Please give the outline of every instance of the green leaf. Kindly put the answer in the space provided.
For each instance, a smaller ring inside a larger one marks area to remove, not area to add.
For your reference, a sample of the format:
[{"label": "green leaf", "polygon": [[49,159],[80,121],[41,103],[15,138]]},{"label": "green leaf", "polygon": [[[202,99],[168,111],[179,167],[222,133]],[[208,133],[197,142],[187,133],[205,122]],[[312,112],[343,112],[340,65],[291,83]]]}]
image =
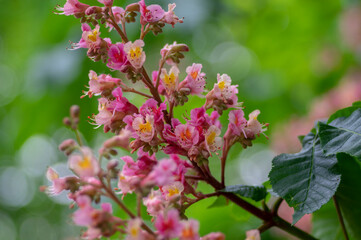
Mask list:
[{"label": "green leaf", "polygon": [[351,232],[355,239],[361,239],[361,174],[361,162],[357,159],[347,154],[343,153],[337,154],[338,164],[339,169],[342,175],[342,179],[338,191],[337,189],[336,197],[338,202],[340,206],[343,217],[346,221],[347,225],[346,227],[348,232]]},{"label": "green leaf", "polygon": [[351,115],[354,111],[360,108],[361,108],[361,101],[356,101],[358,102],[354,102],[351,107],[346,107],[348,108],[341,109],[337,111],[328,118],[327,124],[331,123],[334,120],[341,117],[347,117]]},{"label": "green leaf", "polygon": [[244,197],[250,198],[256,201],[259,201],[263,199],[267,196],[267,190],[263,185],[259,186],[255,186],[239,185],[231,185],[233,186],[228,186],[224,189],[219,191],[224,192],[230,192],[238,194]]},{"label": "green leaf", "polygon": [[361,109],[356,109],[350,116],[346,118],[344,117],[338,118],[333,121],[329,125],[319,122],[319,135],[321,140],[321,144],[323,149],[327,155],[335,154],[340,152],[344,152],[348,153],[353,156],[361,157]]},{"label": "green leaf", "polygon": [[269,176],[273,189],[280,196],[285,199],[289,206],[294,208],[295,212],[293,216],[293,225],[305,214],[311,213],[319,209],[323,204],[327,203],[336,191],[340,181],[340,175],[336,169],[337,160],[335,156],[325,157],[319,143],[319,138],[310,132],[303,140],[303,148],[299,153],[293,154],[282,154],[274,158],[272,162],[273,166]]},{"label": "green leaf", "polygon": [[228,205],[228,202],[226,198],[222,196],[219,196],[208,208],[208,209],[218,207],[222,207]]},{"label": "green leaf", "polygon": [[302,143],[304,138],[306,137],[303,135],[299,135],[301,136],[298,136],[299,141]]}]

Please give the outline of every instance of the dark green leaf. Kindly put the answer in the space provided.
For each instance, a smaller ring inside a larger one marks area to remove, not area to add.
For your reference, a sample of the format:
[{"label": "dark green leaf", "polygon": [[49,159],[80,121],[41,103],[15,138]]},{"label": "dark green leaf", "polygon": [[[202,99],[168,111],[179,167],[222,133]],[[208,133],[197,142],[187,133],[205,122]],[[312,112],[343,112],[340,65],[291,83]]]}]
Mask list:
[{"label": "dark green leaf", "polygon": [[341,209],[343,217],[347,223],[347,230],[357,239],[361,239],[361,162],[355,158],[347,154],[343,153],[339,153],[337,156],[339,169],[342,175],[342,179],[338,191],[337,189],[336,197]]},{"label": "dark green leaf", "polygon": [[305,214],[311,213],[319,209],[323,204],[327,203],[336,191],[340,181],[340,174],[338,174],[336,167],[337,160],[335,156],[325,157],[319,143],[319,138],[310,132],[303,140],[303,148],[299,153],[293,154],[281,154],[273,159],[273,166],[269,176],[273,189],[280,196],[286,200],[289,205],[295,209],[293,217],[293,223],[295,223]]},{"label": "dark green leaf", "polygon": [[228,205],[228,202],[226,198],[222,196],[220,196],[207,208],[210,209],[208,208],[222,207]]},{"label": "dark green leaf", "polygon": [[344,152],[348,153],[353,156],[361,157],[361,109],[357,109],[347,118],[343,117],[335,119],[333,122],[328,125],[320,122],[319,125],[319,135],[321,140],[321,144],[324,151],[325,151],[326,155],[335,154],[339,152]]},{"label": "dark green leaf", "polygon": [[237,185],[231,185],[233,186],[228,186],[224,189],[220,191],[225,192],[230,192],[238,194],[244,197],[250,198],[256,201],[259,201],[263,199],[267,196],[267,189],[263,186],[257,186]]},{"label": "dark green leaf", "polygon": [[348,108],[341,109],[337,111],[328,118],[327,124],[331,123],[334,120],[341,117],[347,117],[351,115],[354,111],[360,108],[361,108],[361,101],[357,101],[359,102],[354,102],[351,107],[346,107]]}]

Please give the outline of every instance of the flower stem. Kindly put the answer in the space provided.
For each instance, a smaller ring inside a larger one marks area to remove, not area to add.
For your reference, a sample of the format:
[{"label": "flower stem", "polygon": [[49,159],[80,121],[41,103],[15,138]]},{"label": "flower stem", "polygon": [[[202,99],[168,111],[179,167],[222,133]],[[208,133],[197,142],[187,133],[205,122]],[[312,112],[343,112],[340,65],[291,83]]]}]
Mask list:
[{"label": "flower stem", "polygon": [[348,234],[346,229],[342,214],[341,210],[339,206],[338,202],[335,195],[334,197],[333,195],[333,200],[337,213],[340,223],[343,233],[343,234],[345,238],[345,240],[349,240]]}]

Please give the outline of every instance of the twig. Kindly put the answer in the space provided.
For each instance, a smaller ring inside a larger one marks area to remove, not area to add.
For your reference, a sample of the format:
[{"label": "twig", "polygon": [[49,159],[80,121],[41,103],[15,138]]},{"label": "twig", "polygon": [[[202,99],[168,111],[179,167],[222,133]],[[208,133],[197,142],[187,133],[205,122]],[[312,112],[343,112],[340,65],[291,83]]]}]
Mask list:
[{"label": "twig", "polygon": [[335,195],[334,197],[333,195],[333,201],[337,212],[338,218],[340,222],[341,227],[343,232],[343,234],[345,238],[345,240],[349,240],[348,234],[346,229],[344,221],[342,215],[342,213],[337,200]]}]

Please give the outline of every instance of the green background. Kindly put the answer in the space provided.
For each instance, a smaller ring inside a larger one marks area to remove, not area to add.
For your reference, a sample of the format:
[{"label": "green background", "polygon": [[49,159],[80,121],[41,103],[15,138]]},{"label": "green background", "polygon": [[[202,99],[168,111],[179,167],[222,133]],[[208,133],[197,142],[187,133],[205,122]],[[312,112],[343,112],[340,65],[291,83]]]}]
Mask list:
[{"label": "green background", "polygon": [[[266,180],[272,158],[275,154],[271,147],[274,135],[279,126],[284,126],[292,116],[306,116],[312,107],[314,99],[338,85],[347,73],[359,67],[360,56],[356,47],[350,45],[342,34],[346,26],[339,23],[348,8],[357,6],[358,1],[320,0],[295,1],[291,0],[177,0],[176,14],[184,19],[185,23],[163,29],[165,33],[155,37],[150,33],[146,38],[147,68],[149,72],[157,68],[160,48],[166,44],[175,41],[188,44],[190,51],[180,65],[181,77],[185,76],[185,68],[194,62],[203,64],[203,70],[207,75],[207,88],[211,89],[218,73],[227,73],[239,87],[239,100],[244,103],[246,115],[254,109],[261,109],[260,121],[270,123],[269,134],[271,141],[261,137],[252,148],[239,152],[240,148],[233,148],[230,155],[227,184],[243,183],[258,184]],[[57,145],[63,140],[73,136],[71,132],[62,126],[62,118],[68,115],[69,107],[74,104],[80,105],[82,111],[80,129],[88,145],[96,149],[110,134],[104,135],[101,128],[94,130],[87,117],[97,112],[97,99],[80,98],[88,80],[87,74],[91,68],[98,73],[111,73],[104,64],[93,62],[86,58],[86,50],[69,51],[70,41],[77,42],[81,35],[79,19],[52,14],[57,4],[64,5],[64,0],[14,0],[2,1],[0,10],[0,239],[42,240],[73,239],[79,236],[79,229],[71,225],[70,214],[65,196],[50,198],[39,191],[39,186],[49,184],[44,176],[47,166],[54,166],[62,174],[67,174],[65,156],[57,150]],[[214,231],[221,231],[227,234],[227,239],[245,239],[245,231],[259,226],[261,222],[231,204],[225,207],[206,209],[214,200],[208,199],[189,208],[188,215],[200,221],[202,235]],[[202,105],[203,100],[194,96],[189,104],[176,110],[179,117],[191,107]],[[128,36],[134,40],[139,36],[138,23],[128,25]],[[210,163],[213,171],[218,177],[220,160],[215,156]],[[114,42],[120,40],[115,32],[109,33],[103,28],[101,36],[111,36]],[[265,239],[282,239],[275,233],[267,233],[261,236]],[[143,100],[127,95],[138,107]],[[124,6],[131,1],[114,0],[116,5]],[[164,0],[157,2],[165,8],[169,2]],[[227,115],[222,117],[223,126],[227,127]],[[329,207],[322,214],[327,215],[334,210]],[[97,1],[83,1],[89,4],[97,4]],[[125,199],[132,205],[132,196]],[[206,186],[200,186],[205,191],[210,191]],[[145,1],[153,4],[157,1]],[[291,130],[285,133],[292,134]]]}]

